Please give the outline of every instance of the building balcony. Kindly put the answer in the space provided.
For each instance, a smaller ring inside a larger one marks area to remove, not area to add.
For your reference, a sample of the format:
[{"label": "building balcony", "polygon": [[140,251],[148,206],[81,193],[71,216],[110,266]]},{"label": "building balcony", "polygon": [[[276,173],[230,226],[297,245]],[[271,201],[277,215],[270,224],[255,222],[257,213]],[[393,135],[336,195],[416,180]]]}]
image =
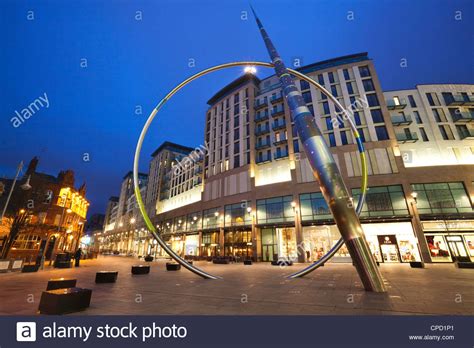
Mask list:
[{"label": "building balcony", "polygon": [[255,131],[255,135],[258,136],[266,134],[270,132],[270,128],[268,127],[262,127],[261,129],[257,128]]},{"label": "building balcony", "polygon": [[396,136],[397,141],[400,143],[412,143],[418,141],[418,135],[415,133],[397,133]]},{"label": "building balcony", "polygon": [[262,156],[257,156],[256,160],[256,164],[261,164],[269,162],[272,160],[271,157],[272,156],[264,155]]},{"label": "building balcony", "polygon": [[274,117],[281,116],[279,115],[284,115],[284,108],[282,107],[283,108],[278,108],[271,111],[271,116]]},{"label": "building balcony", "polygon": [[269,117],[268,112],[267,114],[259,115],[257,114],[254,119],[255,122],[259,122],[264,121],[269,119]]},{"label": "building balcony", "polygon": [[286,122],[283,122],[277,123],[276,122],[272,124],[272,128],[274,131],[282,129],[285,129],[286,127]]},{"label": "building balcony", "polygon": [[262,109],[260,108],[268,107],[268,101],[266,100],[257,100],[259,99],[255,100],[254,107],[255,110]]},{"label": "building balcony", "polygon": [[281,138],[278,140],[275,139],[273,142],[274,145],[279,145],[287,143],[288,139],[286,138]]},{"label": "building balcony", "polygon": [[270,101],[272,104],[282,102],[283,100],[283,95],[280,93],[279,93],[276,95],[271,97],[270,100]]},{"label": "building balcony", "polygon": [[288,153],[287,151],[283,151],[279,153],[278,152],[274,153],[274,156],[275,160],[286,158],[290,155]]},{"label": "building balcony", "polygon": [[413,122],[411,116],[407,115],[392,115],[391,117],[391,121],[394,126],[406,125],[410,125]]},{"label": "building balcony", "polygon": [[390,110],[397,110],[404,109],[407,105],[406,101],[403,99],[388,99],[390,100],[386,100],[387,108]]},{"label": "building balcony", "polygon": [[459,133],[461,140],[467,139],[470,140],[474,140],[474,129],[467,129],[467,131],[463,131]]},{"label": "building balcony", "polygon": [[472,105],[474,105],[474,96],[464,95],[459,94],[456,94],[452,95],[448,95],[444,96],[445,104],[448,106]]},{"label": "building balcony", "polygon": [[455,112],[452,116],[453,122],[458,123],[464,123],[473,122],[474,120],[474,115],[473,113],[465,112]]},{"label": "building balcony", "polygon": [[271,143],[268,141],[261,141],[263,142],[256,143],[255,148],[257,150],[259,150],[267,148],[271,146]]}]

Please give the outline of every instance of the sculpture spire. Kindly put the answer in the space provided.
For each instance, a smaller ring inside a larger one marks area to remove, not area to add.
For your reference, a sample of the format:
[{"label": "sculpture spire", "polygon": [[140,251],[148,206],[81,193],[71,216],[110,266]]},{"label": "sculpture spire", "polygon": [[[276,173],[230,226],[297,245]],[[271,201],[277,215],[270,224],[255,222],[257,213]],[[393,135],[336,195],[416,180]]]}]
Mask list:
[{"label": "sculpture spire", "polygon": [[351,198],[343,181],[342,176],[314,118],[306,105],[302,96],[257,15],[252,7],[255,19],[275,69],[276,74],[280,80],[282,91],[304,149],[305,154],[320,185],[320,189],[331,212],[348,249],[366,291],[385,292],[385,287],[381,276],[364,235],[360,222],[353,206]]}]

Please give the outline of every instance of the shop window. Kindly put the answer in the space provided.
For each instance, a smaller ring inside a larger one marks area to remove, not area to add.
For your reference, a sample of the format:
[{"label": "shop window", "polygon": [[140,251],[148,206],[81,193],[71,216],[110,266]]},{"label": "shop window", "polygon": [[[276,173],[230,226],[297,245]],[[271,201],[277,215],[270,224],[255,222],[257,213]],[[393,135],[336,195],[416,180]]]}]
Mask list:
[{"label": "shop window", "polygon": [[432,261],[439,262],[451,262],[451,256],[447,245],[445,239],[443,235],[426,235],[426,238]]},{"label": "shop window", "polygon": [[412,190],[418,194],[417,199],[417,207],[419,214],[460,213],[469,213],[474,211],[465,189],[463,183],[459,182],[452,182],[450,183],[439,183],[417,184],[412,184]]}]

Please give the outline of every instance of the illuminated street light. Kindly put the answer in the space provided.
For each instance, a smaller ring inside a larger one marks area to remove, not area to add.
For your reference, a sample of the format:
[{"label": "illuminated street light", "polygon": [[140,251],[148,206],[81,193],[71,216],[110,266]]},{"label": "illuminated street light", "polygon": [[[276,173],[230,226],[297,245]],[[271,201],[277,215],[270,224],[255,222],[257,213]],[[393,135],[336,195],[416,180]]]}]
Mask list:
[{"label": "illuminated street light", "polygon": [[137,221],[136,220],[133,216],[130,220],[130,223],[133,224]]},{"label": "illuminated street light", "polygon": [[256,70],[257,71],[255,67],[253,66],[246,66],[244,69],[244,71],[245,73],[256,74]]}]

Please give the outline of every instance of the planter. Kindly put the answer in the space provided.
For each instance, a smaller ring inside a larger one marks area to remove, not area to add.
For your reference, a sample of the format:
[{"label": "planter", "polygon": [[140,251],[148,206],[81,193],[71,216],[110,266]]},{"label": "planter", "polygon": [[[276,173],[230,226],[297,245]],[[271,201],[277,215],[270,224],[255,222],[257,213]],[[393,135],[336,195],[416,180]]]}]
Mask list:
[{"label": "planter", "polygon": [[90,305],[92,290],[74,287],[74,288],[61,289],[45,291],[42,294],[39,306],[39,312],[42,314],[50,314],[54,315],[70,313],[81,311],[89,307]]},{"label": "planter", "polygon": [[149,274],[150,270],[150,266],[144,265],[134,265],[136,266],[132,266],[131,270],[132,274],[137,275]]},{"label": "planter", "polygon": [[96,273],[95,283],[115,283],[117,279],[118,275],[118,271],[101,271]]},{"label": "planter", "polygon": [[181,269],[181,265],[179,263],[169,262],[167,263],[166,264],[166,270],[169,271],[177,271]]}]

